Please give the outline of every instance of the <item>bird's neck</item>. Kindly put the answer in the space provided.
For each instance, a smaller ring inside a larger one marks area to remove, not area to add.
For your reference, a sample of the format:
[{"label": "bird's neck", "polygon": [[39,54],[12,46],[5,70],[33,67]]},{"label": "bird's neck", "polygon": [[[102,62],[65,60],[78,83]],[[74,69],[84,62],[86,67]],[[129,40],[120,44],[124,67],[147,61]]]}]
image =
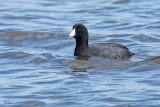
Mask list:
[{"label": "bird's neck", "polygon": [[74,55],[77,56],[87,56],[88,52],[88,40],[84,40],[80,38],[78,39],[76,39],[76,45]]}]

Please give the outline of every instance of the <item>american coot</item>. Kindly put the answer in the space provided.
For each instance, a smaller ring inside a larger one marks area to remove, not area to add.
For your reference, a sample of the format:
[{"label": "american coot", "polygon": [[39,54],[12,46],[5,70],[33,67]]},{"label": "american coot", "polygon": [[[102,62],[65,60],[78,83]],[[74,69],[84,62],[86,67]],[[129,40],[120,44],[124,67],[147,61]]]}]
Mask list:
[{"label": "american coot", "polygon": [[124,59],[128,58],[134,54],[134,53],[130,51],[127,47],[120,44],[110,43],[101,43],[89,44],[88,46],[88,41],[89,37],[87,29],[83,24],[75,24],[72,29],[72,31],[68,37],[69,38],[74,37],[76,40],[76,44],[74,52],[75,57],[76,56],[95,56],[106,57],[116,59]]}]

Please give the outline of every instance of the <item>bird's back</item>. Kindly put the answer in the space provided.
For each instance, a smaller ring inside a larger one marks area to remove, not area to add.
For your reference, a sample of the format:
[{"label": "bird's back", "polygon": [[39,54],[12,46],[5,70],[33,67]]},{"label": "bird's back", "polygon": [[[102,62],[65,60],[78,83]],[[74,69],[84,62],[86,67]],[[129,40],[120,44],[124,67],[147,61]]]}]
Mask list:
[{"label": "bird's back", "polygon": [[135,53],[133,53],[125,46],[120,44],[108,43],[97,43],[93,44],[90,44],[89,47],[89,56],[96,56],[105,57],[117,59],[125,59],[133,55]]}]

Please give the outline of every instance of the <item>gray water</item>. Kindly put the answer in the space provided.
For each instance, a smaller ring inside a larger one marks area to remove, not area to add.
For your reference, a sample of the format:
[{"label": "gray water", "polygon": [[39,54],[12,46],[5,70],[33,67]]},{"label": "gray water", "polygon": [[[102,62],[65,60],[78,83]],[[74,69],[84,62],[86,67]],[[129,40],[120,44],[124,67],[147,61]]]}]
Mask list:
[{"label": "gray water", "polygon": [[[1,0],[0,5],[0,107],[160,107],[160,27],[160,0],[87,0]],[[75,44],[74,38],[68,40],[67,37],[71,31],[72,26],[77,23],[83,23],[88,29],[90,37],[89,43],[119,43],[126,46],[136,54],[134,56],[126,60],[116,60],[98,57],[92,57],[88,58],[84,57],[77,57],[73,56]]]}]

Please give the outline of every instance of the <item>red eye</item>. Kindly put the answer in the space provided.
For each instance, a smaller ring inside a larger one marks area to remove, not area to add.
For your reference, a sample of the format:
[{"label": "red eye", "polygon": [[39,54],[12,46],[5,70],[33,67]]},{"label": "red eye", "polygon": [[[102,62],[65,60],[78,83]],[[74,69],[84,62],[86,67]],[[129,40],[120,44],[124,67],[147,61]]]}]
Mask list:
[{"label": "red eye", "polygon": [[80,31],[80,29],[77,29],[77,31]]}]

